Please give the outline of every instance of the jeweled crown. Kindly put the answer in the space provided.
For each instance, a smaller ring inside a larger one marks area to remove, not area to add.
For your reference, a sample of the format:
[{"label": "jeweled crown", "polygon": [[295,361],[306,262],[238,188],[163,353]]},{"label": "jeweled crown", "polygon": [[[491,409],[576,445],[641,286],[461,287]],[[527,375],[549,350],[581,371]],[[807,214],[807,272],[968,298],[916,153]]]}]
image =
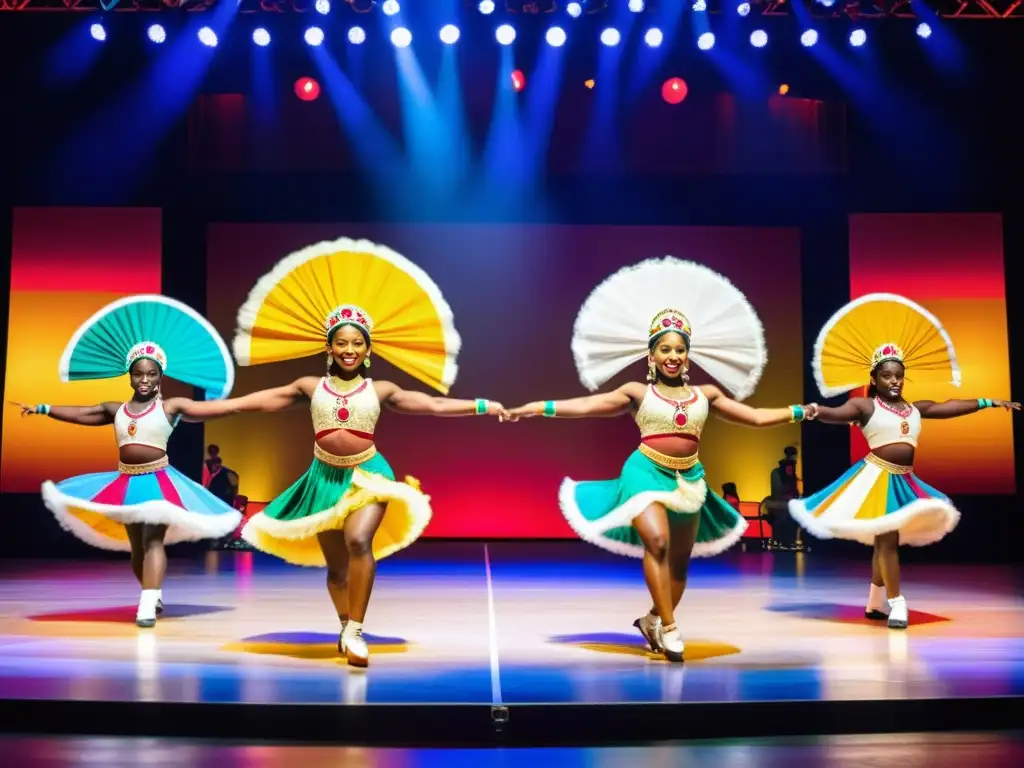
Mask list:
[{"label": "jeweled crown", "polygon": [[890,342],[881,345],[875,350],[872,359],[872,369],[887,361],[895,361],[900,363],[904,363],[904,352],[897,344]]},{"label": "jeweled crown", "polygon": [[649,339],[666,332],[676,332],[682,334],[689,340],[691,336],[691,327],[689,321],[683,313],[674,309],[665,309],[657,314],[652,320],[649,335]]},{"label": "jeweled crown", "polygon": [[355,305],[341,305],[334,309],[327,317],[325,323],[325,331],[328,335],[340,325],[352,325],[361,328],[369,335],[372,330],[373,322],[367,313],[361,308]]},{"label": "jeweled crown", "polygon": [[162,371],[166,369],[167,359],[166,355],[162,348],[153,342],[143,341],[132,347],[127,356],[125,367],[127,372],[137,360],[144,359],[150,359],[157,363]]}]

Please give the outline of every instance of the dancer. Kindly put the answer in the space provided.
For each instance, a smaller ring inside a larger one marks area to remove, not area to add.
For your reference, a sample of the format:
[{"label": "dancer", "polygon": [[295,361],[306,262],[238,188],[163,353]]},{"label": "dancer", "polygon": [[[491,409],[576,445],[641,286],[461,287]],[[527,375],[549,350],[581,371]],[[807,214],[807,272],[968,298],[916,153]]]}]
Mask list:
[{"label": "dancer", "polygon": [[[678,663],[684,660],[684,643],[674,615],[685,589],[690,558],[719,554],[739,540],[748,525],[739,512],[707,487],[697,451],[710,409],[729,421],[754,427],[769,427],[803,420],[802,406],[769,409],[753,408],[729,398],[717,385],[690,386],[688,368],[695,363],[741,399],[752,393],[767,361],[760,320],[744,296],[722,276],[698,264],[667,257],[626,268],[611,276],[590,295],[577,317],[572,347],[582,383],[592,391],[633,362],[647,358],[647,385],[632,381],[608,393],[560,401],[533,402],[510,411],[512,419],[537,416],[557,418],[610,417],[631,413],[641,432],[641,444],[626,461],[618,480],[581,482],[565,479],[560,490],[561,511],[581,538],[617,554],[643,558],[643,571],[653,602],[652,610],[634,623],[653,650]],[[678,309],[662,309],[670,300],[688,308],[686,315]]]},{"label": "dancer", "polygon": [[865,613],[867,618],[887,621],[889,628],[903,629],[908,626],[908,605],[901,591],[898,545],[923,546],[939,540],[955,528],[960,515],[947,496],[918,479],[912,469],[923,419],[949,419],[993,407],[1019,411],[1020,403],[986,399],[908,402],[903,395],[905,376],[911,376],[916,385],[932,382],[960,384],[960,372],[951,340],[935,316],[911,300],[892,294],[870,294],[851,302],[837,312],[822,329],[816,342],[813,369],[822,396],[831,397],[868,385],[867,397],[853,397],[837,408],[811,405],[807,418],[830,424],[859,426],[868,443],[869,453],[829,486],[806,498],[790,501],[791,515],[810,533],[820,538],[843,538],[873,546],[872,581]]},{"label": "dancer", "polygon": [[59,483],[45,482],[42,487],[43,500],[62,526],[87,544],[110,550],[130,551],[132,570],[142,589],[136,617],[138,627],[152,627],[163,609],[162,586],[167,564],[165,545],[208,538],[217,539],[235,530],[242,517],[237,511],[169,465],[165,448],[179,419],[196,420],[193,401],[183,398],[162,399],[161,388],[164,375],[204,389],[208,398],[221,398],[229,395],[235,374],[228,348],[207,321],[188,306],[162,296],[146,295],[117,300],[97,312],[76,331],[60,359],[60,375],[63,382],[113,378],[127,373],[134,396],[126,403],[106,402],[91,406],[19,405],[23,416],[40,415],[64,422],[86,426],[113,425],[119,452],[119,470],[72,477]]},{"label": "dancer", "polygon": [[315,435],[312,464],[303,476],[245,524],[241,536],[256,548],[302,566],[327,566],[327,589],[341,623],[338,647],[351,666],[367,667],[370,654],[362,632],[378,561],[418,539],[432,515],[428,500],[412,477],[396,483],[393,470],[374,445],[374,430],[383,405],[398,413],[441,416],[508,415],[501,404],[484,400],[456,400],[402,389],[394,383],[363,378],[375,354],[445,394],[455,379],[459,340],[450,308],[429,276],[399,254],[369,242],[343,239],[314,245],[285,258],[257,283],[238,315],[239,328],[233,344],[240,365],[259,364],[326,352],[326,377],[305,376],[289,384],[218,403],[204,403],[200,410],[205,416],[285,410],[301,402],[309,402]]}]

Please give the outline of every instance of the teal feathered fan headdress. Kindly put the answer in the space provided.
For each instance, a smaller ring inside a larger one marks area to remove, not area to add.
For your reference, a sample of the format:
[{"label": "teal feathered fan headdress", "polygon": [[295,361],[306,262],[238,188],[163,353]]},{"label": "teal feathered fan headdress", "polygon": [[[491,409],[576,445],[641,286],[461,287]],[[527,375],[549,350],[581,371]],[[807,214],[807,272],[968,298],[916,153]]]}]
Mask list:
[{"label": "teal feathered fan headdress", "polygon": [[222,399],[229,395],[234,383],[234,365],[226,344],[208,321],[187,305],[161,295],[140,295],[117,300],[98,311],[75,332],[60,360],[59,371],[62,382],[112,378],[125,375],[133,361],[144,358],[155,360],[168,377],[205,390],[206,399]]}]

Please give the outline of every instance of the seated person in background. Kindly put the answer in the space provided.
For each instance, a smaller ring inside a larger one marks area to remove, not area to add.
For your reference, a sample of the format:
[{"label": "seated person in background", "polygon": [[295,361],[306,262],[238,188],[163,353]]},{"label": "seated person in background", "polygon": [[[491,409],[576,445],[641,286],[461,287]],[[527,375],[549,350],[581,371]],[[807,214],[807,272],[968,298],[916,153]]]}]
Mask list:
[{"label": "seated person in background", "polygon": [[727,482],[722,485],[722,496],[726,502],[733,506],[736,510],[740,510],[740,500],[736,484],[733,482]]},{"label": "seated person in background", "polygon": [[770,481],[771,491],[767,505],[767,516],[772,526],[774,541],[783,548],[792,548],[795,544],[797,527],[788,510],[789,501],[800,497],[796,472],[797,449],[793,446],[787,446],[784,450],[784,458],[778,461],[778,467],[771,472]]}]

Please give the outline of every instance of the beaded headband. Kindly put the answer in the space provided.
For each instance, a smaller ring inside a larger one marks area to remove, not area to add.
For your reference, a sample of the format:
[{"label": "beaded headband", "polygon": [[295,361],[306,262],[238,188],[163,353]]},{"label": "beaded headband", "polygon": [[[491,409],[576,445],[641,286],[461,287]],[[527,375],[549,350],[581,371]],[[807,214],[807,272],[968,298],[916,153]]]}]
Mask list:
[{"label": "beaded headband", "polygon": [[145,341],[137,344],[131,348],[126,358],[125,370],[128,372],[133,364],[140,359],[149,359],[155,362],[163,372],[166,368],[167,362],[167,358],[165,353],[161,347],[153,342]]},{"label": "beaded headband", "polygon": [[665,309],[657,314],[652,321],[649,332],[649,343],[663,334],[669,332],[675,332],[683,335],[689,345],[691,334],[690,322],[682,312],[674,309]]},{"label": "beaded headband", "polygon": [[361,329],[369,336],[373,326],[372,320],[363,309],[355,305],[341,305],[334,309],[327,317],[325,323],[325,331],[329,339],[335,330],[342,325],[351,325]]},{"label": "beaded headband", "polygon": [[874,352],[871,365],[872,371],[881,364],[888,361],[895,361],[903,364],[905,357],[903,351],[897,344],[889,342],[879,346]]}]

